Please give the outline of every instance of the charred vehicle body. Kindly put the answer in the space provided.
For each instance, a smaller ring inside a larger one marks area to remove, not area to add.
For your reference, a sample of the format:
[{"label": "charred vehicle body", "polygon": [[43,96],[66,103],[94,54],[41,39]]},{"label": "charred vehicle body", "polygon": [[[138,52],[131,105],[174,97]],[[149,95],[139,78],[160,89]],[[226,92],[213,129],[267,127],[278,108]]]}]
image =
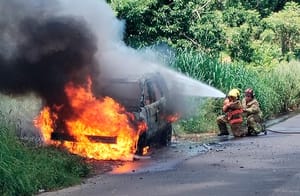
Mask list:
[{"label": "charred vehicle body", "polygon": [[[107,96],[112,98],[122,105],[128,113],[133,114],[135,122],[131,122],[131,126],[136,126],[140,123],[144,123],[147,128],[139,134],[135,153],[142,156],[145,146],[155,145],[166,146],[171,142],[172,132],[172,121],[168,120],[172,114],[168,104],[169,94],[166,82],[160,73],[149,73],[141,75],[129,76],[118,76],[107,78],[101,78],[101,96]],[[112,144],[117,142],[117,136],[112,137],[108,136],[88,135],[84,135],[92,142],[98,142]],[[52,132],[51,137],[52,140],[68,141],[76,141],[62,129],[56,129]]]},{"label": "charred vehicle body", "polygon": [[142,133],[139,137],[136,154],[142,154],[143,148],[152,144],[158,144],[164,146],[168,145],[171,141],[172,131],[172,125],[168,118],[170,114],[168,107],[169,94],[165,79],[158,73],[149,73],[141,76],[122,78],[109,79],[102,89],[105,94],[115,99],[125,107],[127,111],[135,115],[136,120],[145,122],[147,126],[147,130]]}]

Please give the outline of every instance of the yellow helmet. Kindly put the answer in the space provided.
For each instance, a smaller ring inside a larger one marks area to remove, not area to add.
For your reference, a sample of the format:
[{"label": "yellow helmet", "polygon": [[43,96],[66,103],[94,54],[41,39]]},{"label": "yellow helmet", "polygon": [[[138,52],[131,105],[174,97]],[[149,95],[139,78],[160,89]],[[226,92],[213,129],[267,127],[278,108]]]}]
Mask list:
[{"label": "yellow helmet", "polygon": [[229,97],[236,97],[236,98],[240,97],[240,91],[239,90],[235,88],[236,89],[231,89],[228,94]]}]

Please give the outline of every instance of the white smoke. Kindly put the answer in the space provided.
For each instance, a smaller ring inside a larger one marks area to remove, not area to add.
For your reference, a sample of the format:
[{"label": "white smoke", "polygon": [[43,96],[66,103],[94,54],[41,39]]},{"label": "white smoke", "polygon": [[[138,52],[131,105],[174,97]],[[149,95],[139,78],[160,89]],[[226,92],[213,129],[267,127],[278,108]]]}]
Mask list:
[{"label": "white smoke", "polygon": [[98,40],[98,57],[101,67],[102,75],[106,76],[123,75],[142,74],[148,72],[159,71],[169,79],[168,83],[171,89],[181,89],[180,92],[190,96],[213,97],[224,97],[224,94],[208,85],[187,77],[174,71],[172,71],[161,65],[156,62],[154,63],[149,61],[149,58],[145,58],[140,52],[126,46],[123,41],[123,35],[125,27],[124,22],[117,19],[112,9],[105,1],[93,0],[59,0],[62,8],[58,14],[72,16],[84,19],[90,27],[92,31],[96,36]]},{"label": "white smoke", "polygon": [[125,27],[125,22],[117,19],[111,7],[103,0],[59,0],[61,9],[55,14],[59,16],[70,16],[85,21],[90,29],[97,38],[97,42],[98,50],[97,55],[99,63],[101,67],[101,73],[102,77],[132,74],[134,69],[135,74],[141,74],[145,72],[152,71],[143,66],[145,63],[144,59],[140,58],[137,51],[125,45],[123,38]]},{"label": "white smoke", "polygon": [[58,0],[60,4],[61,8],[57,13],[57,15],[62,16],[69,16],[85,20],[91,30],[96,36],[98,40],[98,44],[99,48],[98,49],[100,54],[107,50],[113,50],[120,47],[124,45],[123,41],[124,23],[117,19],[112,10],[110,6],[103,0]]}]

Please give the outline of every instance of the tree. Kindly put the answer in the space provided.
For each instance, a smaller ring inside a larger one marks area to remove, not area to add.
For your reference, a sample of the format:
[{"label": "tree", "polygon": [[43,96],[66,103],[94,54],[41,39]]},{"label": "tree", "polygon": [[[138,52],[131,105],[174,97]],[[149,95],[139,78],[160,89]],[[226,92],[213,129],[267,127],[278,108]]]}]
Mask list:
[{"label": "tree", "polygon": [[227,7],[223,12],[223,22],[226,24],[225,29],[227,40],[227,49],[230,56],[234,61],[243,61],[248,63],[252,62],[252,58],[254,54],[254,49],[251,44],[256,38],[259,33],[259,26],[261,25],[260,21],[261,19],[260,15],[257,11],[253,10],[248,10],[240,5],[236,7]]},{"label": "tree", "polygon": [[254,50],[251,45],[251,33],[247,25],[246,25],[241,28],[239,28],[237,33],[232,36],[232,38],[231,42],[229,46],[229,50],[231,58],[237,60],[241,60],[245,62],[249,63],[252,61],[252,57],[254,54]]},{"label": "tree", "polygon": [[221,27],[222,23],[220,16],[216,10],[218,7],[222,7],[222,3],[217,0],[146,0],[142,1],[136,0],[123,0],[120,2],[116,2],[112,1],[111,3],[117,14],[118,18],[125,20],[126,22],[125,42],[134,47],[156,44],[158,42],[164,42],[174,47],[187,48],[193,48],[199,50],[208,52],[212,54],[218,54],[223,49],[225,40],[223,31]]},{"label": "tree", "polygon": [[255,10],[259,12],[262,17],[266,17],[267,16],[273,12],[277,12],[281,10],[286,2],[291,1],[292,0],[227,0],[226,3],[226,7],[237,7],[241,6],[245,9],[250,10]]},{"label": "tree", "polygon": [[300,32],[300,5],[294,2],[289,2],[285,5],[283,10],[277,13],[274,13],[264,20],[268,30],[269,29],[270,29],[274,31],[276,35],[276,40],[274,40],[279,42],[281,47],[281,52],[283,56],[287,55],[288,53],[292,53],[294,56],[296,50],[299,50]]},{"label": "tree", "polygon": [[214,56],[218,56],[219,52],[225,49],[225,45],[226,39],[224,29],[222,25],[223,24],[222,17],[221,13],[218,11],[208,13],[204,14],[197,19],[192,22],[190,27],[190,31],[189,31],[193,38],[193,39],[198,40],[199,44],[198,49],[209,54],[214,54]]}]

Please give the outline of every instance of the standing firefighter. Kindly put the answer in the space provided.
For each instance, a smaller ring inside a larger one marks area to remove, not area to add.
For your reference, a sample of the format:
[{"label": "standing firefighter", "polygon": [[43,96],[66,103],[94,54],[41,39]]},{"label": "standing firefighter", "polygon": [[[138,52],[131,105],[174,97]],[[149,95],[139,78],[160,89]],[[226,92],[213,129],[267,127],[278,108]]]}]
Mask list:
[{"label": "standing firefighter", "polygon": [[247,119],[247,125],[248,131],[247,135],[256,135],[263,131],[262,117],[262,113],[260,109],[259,102],[256,100],[255,95],[253,91],[253,89],[249,88],[245,90],[245,97],[242,101],[243,110],[245,115]]},{"label": "standing firefighter", "polygon": [[235,137],[239,137],[244,136],[244,132],[242,129],[243,116],[242,115],[243,111],[241,103],[239,97],[240,99],[240,93],[238,89],[233,89],[229,91],[229,92],[226,99],[224,100],[223,107],[222,109],[225,114],[226,115],[222,115],[217,118],[217,122],[220,132],[217,136],[229,135],[228,129],[227,128],[227,124],[229,124],[232,133]]}]

